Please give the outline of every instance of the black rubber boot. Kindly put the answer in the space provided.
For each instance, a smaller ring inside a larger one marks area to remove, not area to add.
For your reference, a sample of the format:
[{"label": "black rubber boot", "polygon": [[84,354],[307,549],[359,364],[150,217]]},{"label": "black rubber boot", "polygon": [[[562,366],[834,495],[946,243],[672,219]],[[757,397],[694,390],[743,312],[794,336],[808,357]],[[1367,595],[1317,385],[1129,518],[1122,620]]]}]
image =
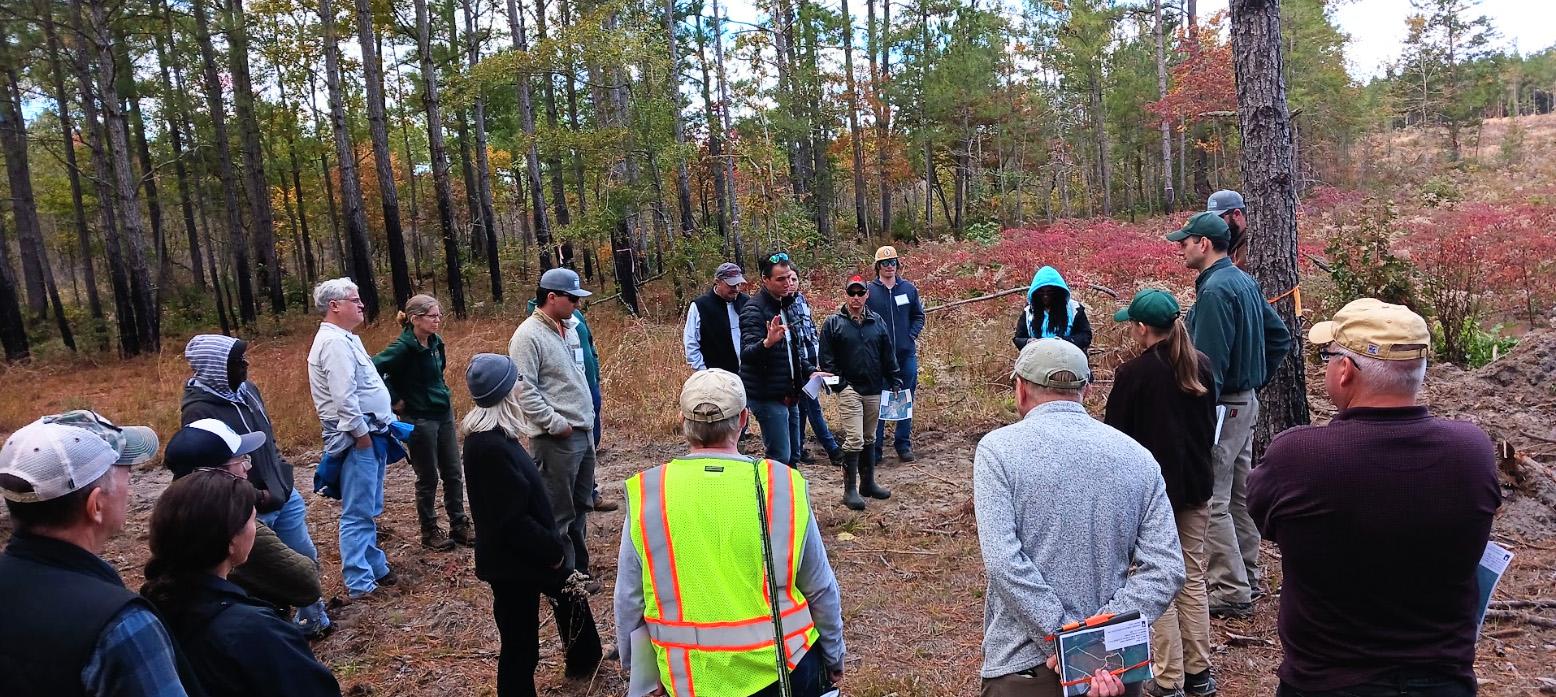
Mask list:
[{"label": "black rubber boot", "polygon": [[843,456],[844,462],[844,482],[845,486],[843,502],[847,508],[854,510],[864,510],[866,506],[865,500],[860,497],[858,486],[858,478],[860,471],[860,453],[852,452],[845,452]]},{"label": "black rubber boot", "polygon": [[875,481],[875,473],[876,459],[873,452],[866,450],[860,461],[859,468],[861,483],[859,489],[861,494],[868,497],[883,500],[891,498],[890,491],[877,485]]}]

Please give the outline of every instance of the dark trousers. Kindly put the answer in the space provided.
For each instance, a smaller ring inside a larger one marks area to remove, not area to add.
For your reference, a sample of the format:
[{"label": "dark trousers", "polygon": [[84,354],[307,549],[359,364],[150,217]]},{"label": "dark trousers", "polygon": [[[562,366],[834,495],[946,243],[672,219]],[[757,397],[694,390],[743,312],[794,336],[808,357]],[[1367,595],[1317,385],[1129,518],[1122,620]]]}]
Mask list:
[{"label": "dark trousers", "polygon": [[[897,359],[902,379],[902,388],[914,391],[914,399],[917,400],[918,382],[918,360],[915,351],[904,354],[899,352]],[[898,454],[911,451],[912,418],[895,422],[894,431],[894,446]],[[878,462],[883,451],[887,421],[877,421],[874,448]]]},{"label": "dark trousers", "polygon": [[[790,673],[790,682],[794,697],[817,697],[832,689],[832,684],[823,663],[819,649],[813,647]],[[780,684],[776,680],[773,684],[755,693],[750,697],[775,697],[781,694]]]},{"label": "dark trousers", "polygon": [[[542,591],[533,584],[516,582],[491,582],[493,594],[493,615],[499,631],[501,643],[498,665],[497,693],[499,697],[532,697],[537,695],[534,676],[539,662],[539,608]],[[564,648],[565,673],[570,677],[587,676],[597,668],[602,656],[602,646],[588,602],[569,599],[553,602],[553,609],[559,634]]]},{"label": "dark trousers", "polygon": [[1365,683],[1334,690],[1314,691],[1300,690],[1282,681],[1276,693],[1277,697],[1472,697],[1478,693],[1475,683],[1429,669],[1411,668],[1396,670],[1372,679]]},{"label": "dark trousers", "polygon": [[443,485],[444,505],[451,527],[457,530],[470,527],[470,522],[465,512],[463,474],[455,424],[451,413],[445,419],[408,418],[414,427],[408,442],[408,458],[416,476],[415,488],[417,511],[422,532],[428,532],[437,527],[436,493],[440,479]]}]

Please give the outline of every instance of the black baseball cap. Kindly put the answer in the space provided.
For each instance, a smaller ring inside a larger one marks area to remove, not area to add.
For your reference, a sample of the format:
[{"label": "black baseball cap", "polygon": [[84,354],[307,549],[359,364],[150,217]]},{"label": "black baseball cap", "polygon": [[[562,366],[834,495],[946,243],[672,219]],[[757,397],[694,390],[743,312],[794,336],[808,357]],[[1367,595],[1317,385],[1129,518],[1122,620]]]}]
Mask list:
[{"label": "black baseball cap", "polygon": [[201,468],[222,467],[231,459],[254,452],[265,445],[268,437],[262,432],[253,432],[240,435],[224,423],[216,419],[201,419],[181,428],[169,441],[164,450],[164,462],[173,473],[176,479]]}]

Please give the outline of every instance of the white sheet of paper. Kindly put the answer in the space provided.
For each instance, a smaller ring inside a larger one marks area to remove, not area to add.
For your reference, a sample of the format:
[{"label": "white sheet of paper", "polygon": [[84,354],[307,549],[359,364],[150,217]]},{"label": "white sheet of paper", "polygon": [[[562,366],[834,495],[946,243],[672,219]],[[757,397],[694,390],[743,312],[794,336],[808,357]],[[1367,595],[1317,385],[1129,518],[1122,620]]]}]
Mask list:
[{"label": "white sheet of paper", "polygon": [[803,389],[804,393],[812,399],[817,399],[820,393],[824,380],[823,376],[813,374],[809,381],[804,385]]},{"label": "white sheet of paper", "polygon": [[1228,408],[1224,405],[1218,405],[1215,407],[1216,415],[1216,423],[1214,432],[1213,445],[1218,444],[1224,423],[1225,418],[1228,412]]},{"label": "white sheet of paper", "polygon": [[1500,576],[1506,571],[1514,555],[1508,550],[1493,542],[1488,542],[1481,558],[1480,564]]},{"label": "white sheet of paper", "polygon": [[905,305],[909,303],[909,298],[905,295],[897,295],[899,296],[894,296],[896,305],[899,306]]},{"label": "white sheet of paper", "polygon": [[1104,643],[1105,649],[1110,651],[1146,643],[1149,641],[1148,625],[1143,618],[1112,625],[1104,626]]},{"label": "white sheet of paper", "polygon": [[642,697],[661,687],[656,656],[645,625],[635,630],[630,635],[631,647],[631,660],[628,697]]}]

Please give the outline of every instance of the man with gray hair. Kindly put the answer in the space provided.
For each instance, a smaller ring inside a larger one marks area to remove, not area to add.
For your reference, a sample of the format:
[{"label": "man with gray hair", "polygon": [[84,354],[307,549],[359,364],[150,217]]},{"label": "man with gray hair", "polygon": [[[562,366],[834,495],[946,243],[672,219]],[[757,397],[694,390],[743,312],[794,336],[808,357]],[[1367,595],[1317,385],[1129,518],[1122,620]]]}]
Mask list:
[{"label": "man with gray hair", "polygon": [[1248,481],[1248,506],[1263,535],[1281,547],[1282,581],[1278,627],[1284,650],[1278,696],[1393,695],[1472,696],[1477,691],[1474,666],[1479,600],[1477,570],[1501,499],[1492,441],[1472,423],[1435,418],[1419,402],[1431,335],[1425,320],[1407,308],[1366,297],[1346,305],[1330,321],[1314,324],[1308,337],[1325,363],[1325,388],[1338,411],[1329,425],[1298,427],[1274,437]]},{"label": "man with gray hair", "polygon": [[[973,478],[975,514],[988,585],[985,601],[982,683],[983,697],[1060,697],[1065,691],[1056,669],[1055,645],[1047,638],[1066,624],[1101,614],[1137,611],[1150,623],[1159,617],[1183,584],[1185,573],[1174,517],[1158,465],[1150,452],[1131,438],[1090,416],[1082,403],[1091,378],[1085,353],[1066,340],[1050,338],[1028,342],[1015,363],[1015,399],[1023,420],[988,433],[976,447]],[[1138,693],[1139,683],[1126,687],[1103,669],[1091,679],[1091,697]]]},{"label": "man with gray hair", "polygon": [[313,291],[315,307],[323,316],[308,357],[311,393],[321,423],[325,459],[339,462],[339,492],[342,505],[339,526],[339,547],[345,585],[351,598],[365,597],[382,585],[393,585],[398,581],[377,541],[376,517],[383,512],[384,478],[390,451],[399,448],[387,431],[394,419],[390,394],[354,329],[363,322],[364,306],[355,283],[346,277],[322,281]]},{"label": "man with gray hair", "polygon": [[[626,480],[627,509],[620,542],[614,604],[621,665],[658,664],[657,681],[676,697],[699,693],[766,696],[780,694],[782,680],[789,681],[794,697],[818,697],[842,680],[846,652],[839,590],[808,495],[808,486],[801,472],[769,459],[754,462],[738,453],[738,438],[750,418],[741,377],[716,367],[694,373],[684,384],[678,403],[689,453]],[[634,661],[631,651],[651,650],[654,661]],[[781,634],[785,670],[779,675],[777,646]],[[649,641],[633,642],[633,634],[645,631]]]}]

